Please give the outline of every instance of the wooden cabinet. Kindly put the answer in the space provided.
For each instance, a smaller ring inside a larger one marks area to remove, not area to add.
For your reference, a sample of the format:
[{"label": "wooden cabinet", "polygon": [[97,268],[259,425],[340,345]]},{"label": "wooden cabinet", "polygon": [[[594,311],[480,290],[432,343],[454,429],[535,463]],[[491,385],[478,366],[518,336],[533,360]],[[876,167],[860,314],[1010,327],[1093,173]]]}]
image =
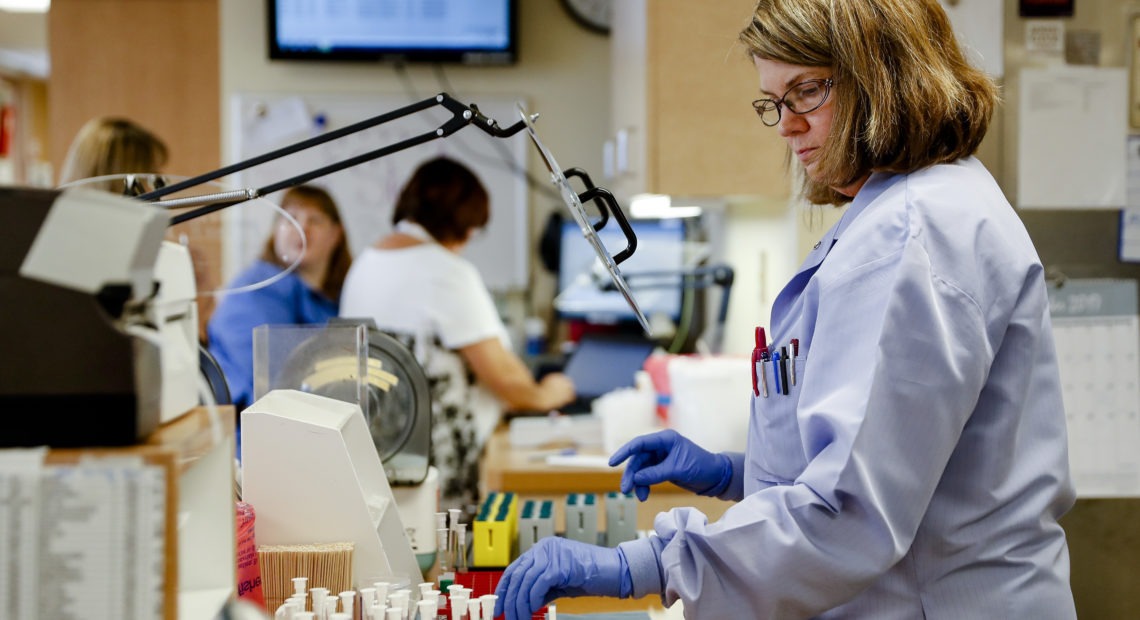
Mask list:
[{"label": "wooden cabinet", "polygon": [[773,128],[762,126],[749,103],[758,97],[758,78],[750,60],[737,40],[738,33],[747,23],[755,0],[721,0],[717,2],[691,2],[683,0],[623,0],[614,3],[614,21],[611,35],[613,140],[608,158],[614,179],[607,181],[622,198],[642,192],[689,196],[751,195],[780,198],[790,195],[784,143]]}]

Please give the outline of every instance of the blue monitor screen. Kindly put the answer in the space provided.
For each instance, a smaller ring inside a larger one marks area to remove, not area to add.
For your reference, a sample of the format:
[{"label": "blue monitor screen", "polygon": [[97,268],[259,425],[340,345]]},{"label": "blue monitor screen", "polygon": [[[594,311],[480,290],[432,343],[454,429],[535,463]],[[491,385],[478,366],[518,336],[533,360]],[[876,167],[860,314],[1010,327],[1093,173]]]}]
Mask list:
[{"label": "blue monitor screen", "polygon": [[268,5],[270,57],[276,59],[415,61],[499,65],[515,63],[517,46],[517,0],[426,0],[418,2],[381,0],[362,2],[299,0],[266,0]]},{"label": "blue monitor screen", "polygon": [[[638,239],[637,248],[630,258],[619,265],[619,269],[628,281],[634,297],[647,317],[661,313],[676,322],[680,318],[682,297],[680,274],[684,267],[685,224],[683,219],[662,219],[658,220],[632,220],[631,225]],[[576,223],[565,222],[561,234],[558,293],[554,305],[560,317],[605,324],[637,320],[619,291],[605,287],[610,279]],[[626,240],[616,222],[611,222],[597,234],[612,255],[626,248]]]}]

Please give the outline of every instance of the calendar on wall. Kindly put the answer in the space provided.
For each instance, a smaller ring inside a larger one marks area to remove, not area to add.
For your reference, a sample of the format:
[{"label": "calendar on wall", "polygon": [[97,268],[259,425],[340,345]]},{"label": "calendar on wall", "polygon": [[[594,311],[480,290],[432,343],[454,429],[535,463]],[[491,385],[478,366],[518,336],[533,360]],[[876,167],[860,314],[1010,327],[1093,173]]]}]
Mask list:
[{"label": "calendar on wall", "polygon": [[1137,301],[1136,280],[1089,279],[1066,281],[1062,286],[1049,289],[1050,305],[1068,429],[1070,468],[1079,497],[1115,497],[1140,496],[1140,319]]}]

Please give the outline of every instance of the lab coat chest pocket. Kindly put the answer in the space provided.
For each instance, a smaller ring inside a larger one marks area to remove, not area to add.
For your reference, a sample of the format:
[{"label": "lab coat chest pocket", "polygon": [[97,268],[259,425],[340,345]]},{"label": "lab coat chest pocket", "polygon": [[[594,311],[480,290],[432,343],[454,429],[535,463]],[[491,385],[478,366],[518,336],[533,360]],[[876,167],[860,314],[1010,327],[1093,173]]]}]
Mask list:
[{"label": "lab coat chest pocket", "polygon": [[[753,395],[748,446],[748,464],[753,470],[749,477],[772,483],[788,483],[795,480],[803,471],[807,465],[797,417],[800,384],[787,385],[787,395],[777,391],[771,375],[771,364],[767,364],[769,372],[768,397]],[[806,362],[805,358],[795,360],[800,369]]]}]

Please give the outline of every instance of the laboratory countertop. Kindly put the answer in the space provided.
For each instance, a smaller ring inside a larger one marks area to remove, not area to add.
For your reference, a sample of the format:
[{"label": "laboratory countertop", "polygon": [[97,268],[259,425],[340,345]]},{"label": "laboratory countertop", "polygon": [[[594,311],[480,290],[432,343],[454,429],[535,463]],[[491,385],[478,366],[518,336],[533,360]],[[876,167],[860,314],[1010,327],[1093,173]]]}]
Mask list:
[{"label": "laboratory countertop", "polygon": [[[574,448],[571,443],[548,444],[533,448],[521,448],[512,446],[507,425],[501,425],[488,441],[482,464],[482,476],[487,489],[516,492],[521,495],[535,494],[600,493],[617,492],[619,488],[622,467],[612,468],[602,465],[608,455],[600,448]],[[664,493],[689,493],[671,484],[665,484],[653,490]],[[559,455],[559,450],[572,450],[573,454]],[[556,458],[560,456],[573,458]]]},{"label": "laboratory countertop", "polygon": [[[512,447],[508,424],[499,426],[488,441],[482,462],[481,475],[484,492],[497,491],[517,493],[521,499],[549,499],[554,501],[555,532],[565,531],[565,498],[569,493],[594,493],[602,495],[601,506],[605,501],[604,494],[619,490],[622,468],[612,468],[601,465],[607,456],[601,447],[583,448],[567,443],[550,443],[530,448]],[[720,517],[731,504],[714,498],[700,497],[672,484],[664,484],[653,488],[647,501],[638,504],[637,525],[638,530],[651,530],[656,514],[680,506],[690,506],[698,508],[713,520]],[[651,619],[681,617],[680,604],[666,611],[657,595],[638,599],[617,599],[590,597],[561,599],[557,601],[558,611],[570,614],[588,614],[581,617],[592,617],[596,614],[646,612]],[[599,528],[605,528],[605,510],[599,509]],[[619,616],[601,615],[597,618],[620,617],[647,617],[643,615]],[[574,452],[570,455],[560,454],[568,448]]]},{"label": "laboratory countertop", "polygon": [[[556,531],[564,531],[564,506],[566,495],[572,493],[595,493],[603,496],[601,502],[603,506],[606,493],[619,491],[622,468],[599,466],[607,456],[601,448],[578,448],[572,456],[562,459],[557,453],[553,460],[547,457],[568,445],[544,445],[533,448],[521,448],[510,445],[508,426],[504,425],[496,430],[488,442],[481,467],[482,487],[484,491],[514,492],[524,499],[549,499],[554,501]],[[638,504],[637,529],[650,530],[657,514],[680,506],[695,507],[713,520],[718,519],[731,504],[716,498],[698,496],[671,484],[664,484],[653,487],[647,501]],[[604,510],[599,510],[599,518],[604,528]]]}]

